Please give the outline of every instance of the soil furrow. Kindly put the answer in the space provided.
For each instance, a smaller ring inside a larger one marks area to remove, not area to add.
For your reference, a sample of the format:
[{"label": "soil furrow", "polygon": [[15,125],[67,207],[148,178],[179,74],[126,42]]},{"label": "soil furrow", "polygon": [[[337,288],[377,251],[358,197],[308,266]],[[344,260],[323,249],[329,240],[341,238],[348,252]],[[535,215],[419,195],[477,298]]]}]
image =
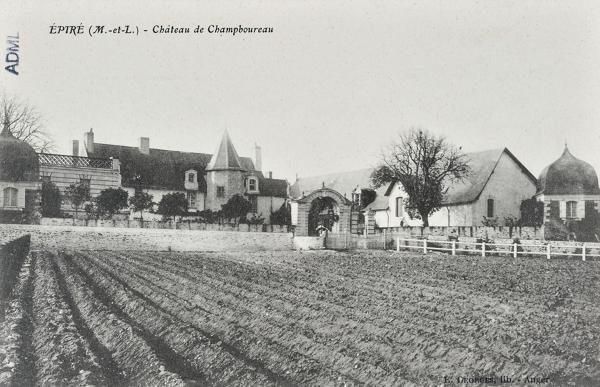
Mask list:
[{"label": "soil furrow", "polygon": [[98,361],[103,376],[107,384],[114,386],[123,385],[126,381],[123,376],[123,372],[112,357],[111,351],[106,346],[101,343],[83,317],[77,305],[68,289],[64,275],[59,269],[57,263],[53,257],[47,256],[51,263],[52,271],[56,277],[61,296],[68,306],[72,314],[74,323],[81,334],[86,340],[91,350]]}]

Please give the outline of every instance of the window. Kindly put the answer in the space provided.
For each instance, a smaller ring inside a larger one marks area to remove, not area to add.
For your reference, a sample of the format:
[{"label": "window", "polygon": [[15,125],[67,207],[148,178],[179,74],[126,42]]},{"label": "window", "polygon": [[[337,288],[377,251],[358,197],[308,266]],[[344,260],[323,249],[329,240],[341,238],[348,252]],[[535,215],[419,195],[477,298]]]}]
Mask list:
[{"label": "window", "polygon": [[225,197],[225,187],[223,186],[217,186],[217,197],[221,198]]},{"label": "window", "polygon": [[353,192],[352,195],[352,202],[356,205],[360,205],[360,193],[356,192]]},{"label": "window", "polygon": [[187,195],[188,203],[188,207],[191,209],[195,209],[196,207],[196,192],[188,192]]},{"label": "window", "polygon": [[402,217],[403,215],[403,198],[401,197],[397,197],[396,199],[396,203],[395,216],[398,217]]},{"label": "window", "polygon": [[572,219],[577,218],[577,202],[575,201],[568,201],[566,204],[566,216],[568,219]]},{"label": "window", "polygon": [[195,174],[193,173],[189,173],[188,176],[188,182],[193,183],[195,182]]},{"label": "window", "polygon": [[249,196],[249,201],[251,205],[251,209],[250,212],[255,213],[259,212],[258,211],[257,206],[257,196]]},{"label": "window", "polygon": [[251,191],[257,191],[257,180],[253,178],[250,178],[248,181],[248,190]]},{"label": "window", "polygon": [[4,207],[16,207],[17,205],[17,196],[18,190],[15,188],[6,188],[3,190],[4,202]]},{"label": "window", "polygon": [[488,199],[487,202],[487,217],[490,218],[494,217],[494,199]]}]

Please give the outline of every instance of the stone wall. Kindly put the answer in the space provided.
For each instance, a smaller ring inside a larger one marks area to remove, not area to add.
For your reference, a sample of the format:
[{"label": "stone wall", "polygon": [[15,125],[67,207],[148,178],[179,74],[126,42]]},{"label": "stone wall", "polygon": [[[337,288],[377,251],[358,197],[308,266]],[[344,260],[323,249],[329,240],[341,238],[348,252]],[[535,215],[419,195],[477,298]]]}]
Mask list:
[{"label": "stone wall", "polygon": [[31,234],[32,249],[113,250],[190,251],[248,251],[271,250],[293,250],[292,233],[279,233],[187,230],[98,227],[19,225],[0,224],[0,242],[14,239],[27,234]]},{"label": "stone wall", "polygon": [[375,232],[379,234],[384,232],[395,237],[399,236],[403,238],[412,237],[416,238],[443,239],[447,240],[449,236],[458,237],[462,237],[488,239],[494,240],[499,239],[512,239],[516,238],[524,240],[543,240],[544,236],[543,227],[517,227],[499,226],[497,227],[469,226],[463,227],[410,227],[396,228],[376,229]]},{"label": "stone wall", "polygon": [[174,221],[146,221],[125,219],[123,220],[96,220],[92,219],[88,220],[83,219],[61,218],[42,218],[40,224],[46,226],[66,226],[89,227],[129,228],[162,229],[192,230],[213,231],[261,232],[278,233],[288,233],[288,227],[284,225],[257,225],[241,224],[237,225],[229,224],[211,224],[188,221],[172,222]]}]

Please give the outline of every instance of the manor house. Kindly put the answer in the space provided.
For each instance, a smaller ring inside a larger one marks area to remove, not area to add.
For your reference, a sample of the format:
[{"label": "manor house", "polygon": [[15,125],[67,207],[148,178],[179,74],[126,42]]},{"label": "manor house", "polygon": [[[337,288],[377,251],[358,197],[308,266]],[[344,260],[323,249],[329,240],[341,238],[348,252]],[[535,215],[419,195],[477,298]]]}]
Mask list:
[{"label": "manor house", "polygon": [[[207,209],[217,211],[235,194],[244,195],[252,205],[251,212],[264,218],[267,224],[271,214],[285,205],[288,194],[288,184],[286,180],[273,178],[271,172],[264,176],[261,165],[261,147],[255,145],[255,159],[239,156],[229,135],[225,131],[214,154],[175,151],[151,148],[149,137],[141,137],[138,147],[95,142],[93,129],[85,134],[84,149],[80,152],[79,141],[74,139],[72,155],[41,153],[37,154],[28,144],[15,138],[10,131],[6,122],[0,136],[0,201],[5,220],[13,222],[20,222],[28,210],[35,206],[34,193],[40,190],[42,181],[51,181],[63,192],[72,183],[84,183],[89,187],[91,196],[96,196],[105,188],[123,188],[132,196],[136,189],[141,189],[153,195],[153,201],[158,203],[165,194],[179,192],[187,197],[190,212],[199,212]],[[63,205],[63,211],[73,211],[66,201]]]}]

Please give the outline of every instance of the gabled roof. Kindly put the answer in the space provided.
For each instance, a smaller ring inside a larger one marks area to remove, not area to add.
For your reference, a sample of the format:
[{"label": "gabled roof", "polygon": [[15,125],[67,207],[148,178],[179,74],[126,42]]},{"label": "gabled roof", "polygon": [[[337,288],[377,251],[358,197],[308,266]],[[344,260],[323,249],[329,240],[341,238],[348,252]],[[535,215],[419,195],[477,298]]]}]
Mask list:
[{"label": "gabled roof", "polygon": [[[136,176],[139,176],[142,186],[146,188],[177,190],[185,190],[185,172],[192,169],[198,171],[198,188],[200,192],[206,192],[206,185],[205,174],[207,166],[212,158],[210,154],[190,152],[184,152],[151,148],[148,155],[142,154],[137,147],[97,143],[94,143],[94,152],[88,152],[88,157],[107,159],[111,157],[120,161],[121,167],[122,187],[136,187]],[[240,157],[236,154],[241,169],[259,178],[259,194],[263,196],[286,197],[288,184],[286,180],[265,178],[261,171],[256,171],[252,159],[247,157]]]},{"label": "gabled roof", "polygon": [[383,186],[377,189],[376,190],[376,195],[375,200],[364,208],[365,211],[371,210],[374,211],[381,210],[385,210],[389,209],[389,195],[391,192],[391,188],[395,185],[393,183],[388,186]]},{"label": "gabled roof", "polygon": [[357,187],[366,188],[372,188],[370,178],[373,168],[369,168],[359,170],[321,175],[308,177],[301,177],[290,187],[290,196],[293,198],[301,198],[303,194],[307,195],[313,191],[324,187],[332,189],[344,196],[351,199],[351,194]]},{"label": "gabled roof", "polygon": [[[503,154],[511,158],[535,185],[536,180],[532,173],[506,148],[469,153],[467,155],[471,169],[470,175],[461,182],[453,182],[448,184],[448,190],[443,201],[443,205],[454,205],[470,203],[478,199],[494,171]],[[302,196],[322,187],[323,182],[325,187],[333,189],[348,197],[356,187],[371,188],[370,176],[374,169],[370,168],[361,170],[302,178],[298,179],[291,188],[291,196],[297,198]],[[391,183],[376,190],[376,199],[365,208],[372,210],[385,210],[389,208],[389,196],[395,183]]]},{"label": "gabled roof", "polygon": [[231,141],[227,131],[224,131],[221,141],[217,149],[206,168],[207,171],[220,170],[243,170],[239,157]]},{"label": "gabled roof", "polygon": [[462,182],[455,182],[448,184],[449,188],[445,196],[443,203],[445,205],[454,205],[470,203],[478,199],[494,171],[504,153],[513,160],[534,184],[536,184],[536,177],[506,148],[467,153],[471,170],[469,175]]}]

